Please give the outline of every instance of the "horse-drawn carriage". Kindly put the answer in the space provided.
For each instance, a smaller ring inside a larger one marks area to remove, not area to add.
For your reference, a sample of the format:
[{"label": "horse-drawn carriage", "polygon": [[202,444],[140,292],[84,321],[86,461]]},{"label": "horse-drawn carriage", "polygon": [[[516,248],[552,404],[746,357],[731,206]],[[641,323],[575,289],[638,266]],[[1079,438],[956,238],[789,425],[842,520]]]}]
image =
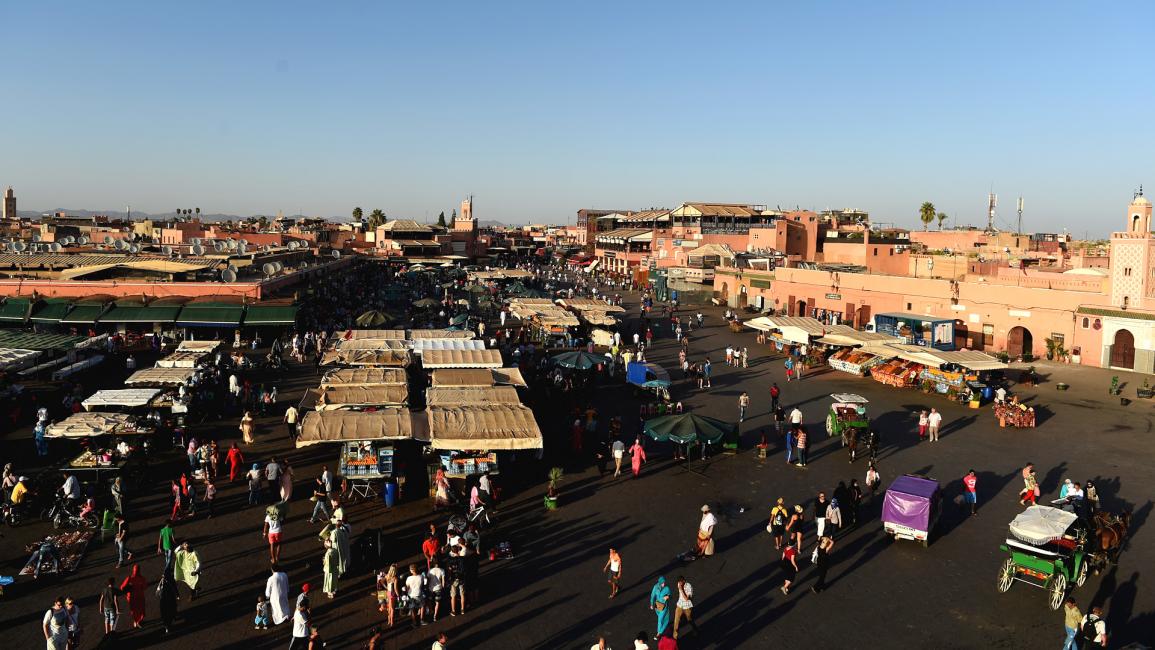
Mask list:
[{"label": "horse-drawn carriage", "polygon": [[1117,560],[1130,518],[1126,513],[1120,517],[1104,513],[1098,513],[1088,520],[1072,512],[1049,506],[1033,505],[1018,515],[1009,525],[1010,535],[999,548],[1009,554],[999,569],[997,587],[1001,593],[1008,591],[1016,580],[1048,591],[1048,604],[1052,610],[1059,610],[1070,588],[1083,586],[1091,569],[1098,572],[1108,563]]},{"label": "horse-drawn carriage", "polygon": [[840,435],[842,439],[842,446],[847,447],[851,462],[856,459],[858,443],[865,440],[870,427],[870,422],[867,414],[866,405],[870,402],[866,398],[856,394],[837,394],[830,394],[833,401],[829,409],[825,424],[828,437]]}]

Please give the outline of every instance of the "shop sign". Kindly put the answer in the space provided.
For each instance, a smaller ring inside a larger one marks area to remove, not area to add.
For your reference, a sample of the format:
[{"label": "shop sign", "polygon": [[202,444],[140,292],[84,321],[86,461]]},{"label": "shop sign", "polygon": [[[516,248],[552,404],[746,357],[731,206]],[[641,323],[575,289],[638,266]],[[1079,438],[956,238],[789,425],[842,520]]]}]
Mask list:
[{"label": "shop sign", "polygon": [[826,299],[835,300],[841,300],[842,298],[841,294],[835,293],[828,293],[824,295]]}]

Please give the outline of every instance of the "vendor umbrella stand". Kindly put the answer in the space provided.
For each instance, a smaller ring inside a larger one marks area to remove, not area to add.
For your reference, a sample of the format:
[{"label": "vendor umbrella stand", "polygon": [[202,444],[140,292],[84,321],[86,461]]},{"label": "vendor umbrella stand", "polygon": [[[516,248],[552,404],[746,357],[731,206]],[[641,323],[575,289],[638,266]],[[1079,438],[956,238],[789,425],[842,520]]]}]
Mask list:
[{"label": "vendor umbrella stand", "polygon": [[387,313],[376,310],[371,310],[362,314],[355,319],[355,323],[359,326],[368,328],[373,327],[377,327],[395,319]]},{"label": "vendor umbrella stand", "polygon": [[[696,441],[702,444],[716,443],[735,430],[735,425],[714,418],[687,413],[655,417],[647,420],[644,425],[644,433],[656,441],[671,441],[677,444],[687,444]],[[686,469],[692,472],[689,462],[689,454],[686,453]]]},{"label": "vendor umbrella stand", "polygon": [[606,357],[601,355],[594,354],[583,351],[572,351],[562,353],[552,357],[551,361],[556,365],[565,368],[580,370],[588,370],[606,362]]}]

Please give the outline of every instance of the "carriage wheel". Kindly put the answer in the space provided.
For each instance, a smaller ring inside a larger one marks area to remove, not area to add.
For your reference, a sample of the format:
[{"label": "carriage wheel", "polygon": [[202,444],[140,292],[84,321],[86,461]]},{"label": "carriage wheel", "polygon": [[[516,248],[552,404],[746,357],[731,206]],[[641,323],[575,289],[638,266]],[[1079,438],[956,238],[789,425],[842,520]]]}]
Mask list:
[{"label": "carriage wheel", "polygon": [[997,587],[999,592],[1005,593],[1010,589],[1014,581],[1015,565],[1013,559],[1007,558],[1001,566],[998,574]]},{"label": "carriage wheel", "polygon": [[1088,567],[1088,559],[1085,555],[1080,563],[1080,567],[1075,582],[1076,586],[1081,587],[1084,585],[1087,579],[1089,570]]},{"label": "carriage wheel", "polygon": [[829,437],[834,436],[834,424],[833,417],[828,414],[826,421],[826,431]]},{"label": "carriage wheel", "polygon": [[1067,579],[1065,575],[1061,573],[1057,573],[1052,575],[1052,581],[1049,589],[1050,597],[1049,601],[1050,607],[1053,611],[1059,610],[1062,605],[1066,595],[1067,585]]}]

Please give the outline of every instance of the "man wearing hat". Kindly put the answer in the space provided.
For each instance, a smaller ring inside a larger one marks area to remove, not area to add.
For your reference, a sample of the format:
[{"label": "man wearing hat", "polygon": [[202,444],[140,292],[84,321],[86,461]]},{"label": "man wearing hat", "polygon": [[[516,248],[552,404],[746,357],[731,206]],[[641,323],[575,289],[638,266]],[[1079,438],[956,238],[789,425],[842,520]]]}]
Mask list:
[{"label": "man wearing hat", "polygon": [[696,555],[699,557],[709,556],[714,554],[713,532],[717,522],[715,517],[708,505],[703,505],[701,508],[702,515],[697,536]]}]

